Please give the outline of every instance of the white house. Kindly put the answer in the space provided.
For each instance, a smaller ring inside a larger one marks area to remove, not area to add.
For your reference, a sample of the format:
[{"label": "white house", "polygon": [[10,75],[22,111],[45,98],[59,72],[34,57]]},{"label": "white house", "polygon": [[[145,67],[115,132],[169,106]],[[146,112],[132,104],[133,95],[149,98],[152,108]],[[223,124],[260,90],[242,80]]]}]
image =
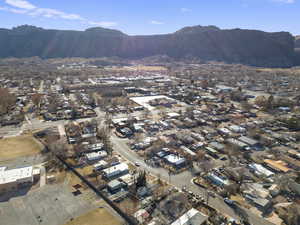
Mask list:
[{"label": "white house", "polygon": [[105,178],[109,179],[116,178],[128,173],[129,172],[129,168],[127,164],[125,163],[121,163],[116,165],[103,170],[103,174]]},{"label": "white house", "polygon": [[107,152],[105,151],[100,151],[96,152],[86,153],[85,155],[87,159],[88,160],[90,161],[99,160],[106,157],[107,156]]}]

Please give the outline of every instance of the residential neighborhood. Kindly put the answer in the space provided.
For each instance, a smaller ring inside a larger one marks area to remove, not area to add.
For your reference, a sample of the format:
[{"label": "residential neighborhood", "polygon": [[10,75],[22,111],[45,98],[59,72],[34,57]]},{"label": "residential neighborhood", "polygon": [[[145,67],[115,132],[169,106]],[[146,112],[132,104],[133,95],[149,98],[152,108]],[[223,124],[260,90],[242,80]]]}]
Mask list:
[{"label": "residential neighborhood", "polygon": [[[66,225],[100,210],[97,219],[101,221],[101,216],[109,218],[111,224],[145,224],[150,225],[209,224],[297,225],[300,217],[300,97],[299,93],[300,77],[297,69],[281,69],[267,70],[239,65],[218,63],[198,64],[177,63],[162,65],[131,65],[95,66],[87,60],[77,58],[69,61],[28,59],[26,68],[21,62],[2,63],[0,67],[0,137],[0,219],[7,225],[22,224],[16,215],[24,215],[24,224]],[[49,204],[42,207],[40,201],[43,197]],[[25,77],[21,81],[18,76]]]}]

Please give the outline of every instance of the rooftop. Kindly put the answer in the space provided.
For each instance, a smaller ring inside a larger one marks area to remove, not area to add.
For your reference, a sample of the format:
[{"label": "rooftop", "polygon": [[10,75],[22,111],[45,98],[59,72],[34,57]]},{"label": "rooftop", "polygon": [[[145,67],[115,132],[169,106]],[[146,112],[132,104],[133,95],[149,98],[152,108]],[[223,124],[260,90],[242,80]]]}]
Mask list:
[{"label": "rooftop", "polygon": [[14,169],[9,170],[1,169],[0,172],[0,184],[10,183],[15,182],[19,180],[27,178],[31,178],[33,174],[33,168],[31,165],[30,167],[26,167]]},{"label": "rooftop", "polygon": [[204,223],[207,219],[209,217],[203,214],[199,211],[193,208],[191,209],[175,221],[170,225],[187,225],[191,224],[196,225],[200,225]]}]

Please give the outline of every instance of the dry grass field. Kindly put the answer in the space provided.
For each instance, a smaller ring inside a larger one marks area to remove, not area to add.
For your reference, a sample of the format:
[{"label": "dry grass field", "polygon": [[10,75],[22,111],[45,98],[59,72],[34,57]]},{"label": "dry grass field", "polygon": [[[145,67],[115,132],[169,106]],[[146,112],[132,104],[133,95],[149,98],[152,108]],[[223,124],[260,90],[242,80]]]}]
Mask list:
[{"label": "dry grass field", "polygon": [[121,221],[111,214],[107,209],[103,208],[99,208],[80,216],[69,222],[64,225],[68,225],[112,225],[120,225],[122,224]]},{"label": "dry grass field", "polygon": [[126,66],[118,68],[112,68],[112,70],[119,71],[166,71],[167,69],[166,67],[160,66],[147,66],[141,65],[138,65],[134,66]]},{"label": "dry grass field", "polygon": [[43,145],[33,137],[29,135],[24,135],[20,136],[1,139],[0,142],[0,161],[8,160],[18,158],[18,157],[34,155],[40,153],[43,148]]}]

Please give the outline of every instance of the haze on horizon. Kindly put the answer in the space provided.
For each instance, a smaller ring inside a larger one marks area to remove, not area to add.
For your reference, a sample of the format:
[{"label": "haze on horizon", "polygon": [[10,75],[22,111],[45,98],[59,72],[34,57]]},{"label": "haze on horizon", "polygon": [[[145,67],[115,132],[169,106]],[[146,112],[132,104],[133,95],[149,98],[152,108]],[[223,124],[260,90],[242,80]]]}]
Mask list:
[{"label": "haze on horizon", "polygon": [[300,0],[232,0],[220,1],[216,0],[206,1],[202,1],[192,0],[188,2],[180,0],[167,0],[161,1],[157,0],[149,1],[143,0],[103,1],[89,0],[88,2],[83,0],[76,0],[76,4],[69,1],[49,0],[40,1],[34,0],[0,0],[0,28],[10,28],[25,24],[46,28],[70,30],[84,30],[88,28],[97,26],[116,29],[131,35],[139,35],[160,34],[171,33],[185,26],[202,25],[214,25],[224,29],[238,28],[263,30],[272,32],[277,31],[287,31],[295,35],[300,34],[300,26],[298,22],[300,19]]}]

